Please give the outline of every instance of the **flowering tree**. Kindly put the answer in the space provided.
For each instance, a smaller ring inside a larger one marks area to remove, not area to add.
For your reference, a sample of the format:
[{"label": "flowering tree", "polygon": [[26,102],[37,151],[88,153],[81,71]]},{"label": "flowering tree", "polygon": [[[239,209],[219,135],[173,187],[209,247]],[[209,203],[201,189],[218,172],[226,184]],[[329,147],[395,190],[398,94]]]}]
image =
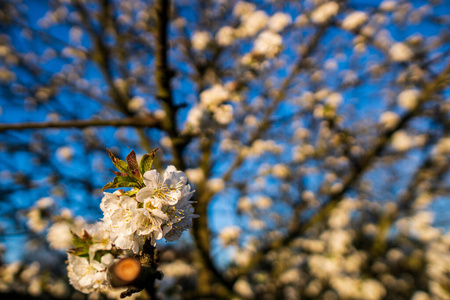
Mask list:
[{"label": "flowering tree", "polygon": [[[65,298],[87,292],[108,297],[126,296],[145,297],[145,293],[170,299],[450,299],[450,237],[446,232],[450,143],[449,134],[450,12],[448,4],[437,1],[388,1],[368,3],[364,1],[138,1],[54,0],[45,5],[31,1],[4,0],[0,4],[1,158],[5,167],[1,173],[1,225],[5,259],[0,270],[0,291],[5,294]],[[118,170],[104,189],[121,189],[102,194],[101,187],[111,179],[105,148]],[[21,254],[11,255],[19,243],[28,247]],[[157,240],[176,241],[192,224],[192,229],[177,242],[165,244]],[[137,149],[123,161],[128,146]],[[155,257],[155,249],[160,249],[159,262]]]}]

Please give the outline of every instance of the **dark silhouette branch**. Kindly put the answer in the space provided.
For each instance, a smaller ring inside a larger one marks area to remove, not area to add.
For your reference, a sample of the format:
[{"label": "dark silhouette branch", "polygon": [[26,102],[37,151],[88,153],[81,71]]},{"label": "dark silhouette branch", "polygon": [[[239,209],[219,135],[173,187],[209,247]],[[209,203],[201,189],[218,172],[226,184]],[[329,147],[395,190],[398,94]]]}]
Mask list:
[{"label": "dark silhouette branch", "polygon": [[151,127],[159,127],[161,121],[151,116],[144,118],[132,118],[103,120],[101,119],[77,120],[59,121],[35,122],[17,123],[5,124],[0,124],[0,131],[13,130],[40,129],[56,128],[60,129],[65,128],[76,128],[99,127],[107,126],[114,127],[136,127],[140,128]]},{"label": "dark silhouette branch", "polygon": [[167,115],[163,122],[162,127],[167,133],[172,141],[173,147],[173,160],[174,165],[181,169],[185,169],[185,164],[182,153],[189,140],[180,137],[177,130],[177,124],[176,115],[179,107],[174,104],[172,95],[171,80],[175,74],[173,70],[169,66],[169,59],[168,55],[169,51],[168,36],[168,31],[170,8],[170,1],[166,0],[158,0],[155,5],[156,15],[156,26],[155,37],[156,41],[155,58],[155,71],[156,93],[156,97],[161,100],[161,104]]},{"label": "dark silhouette branch", "polygon": [[[131,98],[130,92],[128,88],[125,90],[120,90],[114,82],[114,74],[113,65],[114,61],[113,56],[112,49],[105,43],[103,39],[106,35],[104,33],[109,26],[108,21],[111,17],[109,10],[111,9],[111,5],[109,1],[102,1],[102,13],[99,20],[102,25],[98,30],[95,29],[90,17],[89,12],[82,2],[78,0],[73,2],[80,15],[84,25],[90,36],[93,46],[93,48],[90,54],[92,60],[98,65],[99,69],[110,89],[110,95],[116,107],[116,109],[128,117],[133,117],[135,114],[128,109],[128,104]],[[136,128],[142,146],[146,151],[150,152],[153,148],[147,135],[141,128]],[[159,160],[155,160],[155,165],[159,166]]]}]

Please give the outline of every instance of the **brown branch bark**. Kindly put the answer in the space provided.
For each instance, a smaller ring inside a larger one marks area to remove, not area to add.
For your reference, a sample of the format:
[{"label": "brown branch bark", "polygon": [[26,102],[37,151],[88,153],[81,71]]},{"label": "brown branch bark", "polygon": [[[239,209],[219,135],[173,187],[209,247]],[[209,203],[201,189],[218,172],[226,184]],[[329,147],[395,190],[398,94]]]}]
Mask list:
[{"label": "brown branch bark", "polygon": [[157,300],[155,284],[155,280],[161,280],[163,277],[163,273],[157,270],[158,264],[158,257],[156,247],[152,246],[150,240],[146,240],[141,252],[133,258],[131,257],[127,257],[123,258],[109,267],[108,271],[112,287],[127,287],[127,290],[121,293],[120,298],[128,297],[145,289],[152,300]]},{"label": "brown branch bark", "polygon": [[[196,290],[201,294],[214,294],[226,298],[231,298],[234,296],[232,283],[224,277],[220,270],[216,267],[211,256],[211,233],[209,229],[208,217],[208,206],[213,196],[212,192],[208,190],[207,183],[203,180],[197,187],[198,199],[195,207],[196,213],[201,216],[193,220],[194,222],[192,230],[195,243],[198,250],[199,259],[204,267],[199,273],[199,286]],[[212,153],[212,148],[214,141],[212,136],[208,138],[201,139],[200,145],[202,157],[199,165],[203,172],[206,178],[209,178],[211,165],[210,164]],[[217,287],[212,290],[211,279],[215,278],[223,287]]]},{"label": "brown branch bark", "polygon": [[169,50],[168,39],[168,31],[170,7],[170,0],[158,0],[155,5],[156,15],[156,28],[155,37],[156,41],[155,58],[155,71],[156,97],[161,100],[161,104],[167,116],[164,120],[162,127],[168,134],[172,141],[173,149],[173,161],[174,165],[181,169],[185,169],[185,164],[182,153],[188,142],[189,141],[179,136],[177,129],[177,124],[176,115],[178,108],[173,101],[171,85],[171,80],[174,75],[174,71],[169,66],[169,61],[168,54]]},{"label": "brown branch bark", "polygon": [[8,124],[6,123],[0,124],[0,131],[13,130],[40,129],[56,128],[60,129],[65,128],[75,128],[98,127],[106,126],[115,127],[135,127],[139,128],[150,127],[160,127],[160,121],[153,117],[150,116],[146,118],[136,118],[114,119],[105,120],[99,119],[78,120],[58,121],[36,122],[14,123]]}]

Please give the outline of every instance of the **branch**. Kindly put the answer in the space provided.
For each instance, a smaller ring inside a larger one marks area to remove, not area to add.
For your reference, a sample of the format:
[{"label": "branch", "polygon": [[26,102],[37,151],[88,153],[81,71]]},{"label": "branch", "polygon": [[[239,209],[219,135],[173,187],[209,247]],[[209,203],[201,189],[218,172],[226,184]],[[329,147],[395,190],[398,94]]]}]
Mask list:
[{"label": "branch", "polygon": [[[276,96],[265,111],[260,124],[252,134],[247,144],[249,146],[273,125],[271,121],[271,116],[276,110],[279,104],[286,98],[288,89],[294,79],[306,66],[306,61],[315,50],[319,44],[320,41],[327,31],[329,25],[327,24],[319,27],[315,34],[309,42],[306,48],[302,52],[300,57],[288,75],[283,81],[280,87],[275,94]],[[222,177],[225,182],[230,180],[233,173],[236,170],[245,162],[242,149]]]},{"label": "branch", "polygon": [[109,277],[111,280],[111,285],[114,287],[127,287],[127,290],[121,293],[120,298],[128,297],[145,289],[151,298],[152,300],[156,300],[155,280],[161,280],[163,276],[162,272],[157,270],[157,252],[155,247],[151,245],[150,240],[146,240],[143,249],[139,254],[134,257],[136,258],[128,257],[123,258],[109,267],[108,272]]},{"label": "branch", "polygon": [[450,64],[448,64],[439,75],[423,87],[422,91],[419,97],[419,101],[414,109],[403,116],[399,123],[392,129],[384,131],[377,140],[373,148],[369,151],[359,160],[355,163],[351,172],[347,177],[343,179],[343,188],[329,195],[329,200],[322,205],[316,214],[309,219],[303,222],[298,222],[297,218],[290,228],[287,235],[267,245],[258,251],[252,258],[248,265],[238,271],[233,280],[235,281],[241,275],[249,273],[265,256],[269,252],[289,244],[291,241],[305,232],[315,224],[324,220],[328,217],[330,213],[342,199],[346,193],[354,183],[358,181],[367,169],[373,164],[375,160],[383,151],[388,144],[393,134],[404,127],[410,120],[421,112],[423,104],[431,99],[436,93],[448,85],[450,69]]},{"label": "branch", "polygon": [[10,124],[6,123],[0,124],[0,131],[13,130],[38,129],[57,128],[59,129],[64,128],[75,128],[98,127],[104,126],[117,127],[159,127],[160,121],[152,116],[144,118],[136,118],[114,119],[105,120],[99,119],[77,120],[59,121],[37,122],[15,123]]},{"label": "branch", "polygon": [[304,232],[314,224],[319,221],[326,219],[335,206],[340,202],[344,195],[351,187],[373,163],[378,156],[384,151],[394,133],[405,127],[410,120],[421,112],[423,104],[427,101],[432,98],[434,94],[443,88],[448,80],[448,75],[450,72],[450,64],[448,64],[444,70],[436,77],[432,81],[425,85],[419,97],[419,100],[415,108],[411,111],[403,116],[399,123],[392,129],[384,131],[377,140],[373,148],[364,155],[359,161],[355,163],[352,172],[343,181],[343,187],[341,190],[331,194],[329,201],[321,207],[318,213],[306,222],[302,223],[291,231],[283,244],[287,243],[293,238]]},{"label": "branch", "polygon": [[161,104],[167,115],[165,119],[162,127],[168,134],[172,141],[173,147],[173,162],[179,169],[185,169],[185,163],[182,156],[182,153],[189,140],[184,138],[180,137],[177,131],[177,124],[176,115],[178,107],[174,105],[173,101],[172,92],[170,81],[174,75],[174,71],[169,68],[169,62],[168,55],[169,51],[168,38],[168,30],[170,7],[170,0],[158,0],[155,7],[156,13],[156,30],[155,37],[156,41],[155,58],[155,69],[156,97],[161,100]]},{"label": "branch", "polygon": [[[408,215],[413,212],[417,194],[425,192],[429,192],[444,178],[450,167],[450,163],[448,160],[444,160],[437,162],[433,149],[439,141],[438,137],[434,143],[430,140],[428,146],[429,150],[426,158],[416,170],[409,183],[404,190],[399,196],[395,208],[386,212],[386,214],[381,216],[380,220],[379,231],[375,239],[372,250],[372,255],[375,256],[382,255],[386,249],[388,238],[388,233],[391,227],[400,216]],[[422,184],[428,181],[431,178],[437,183],[433,184]]]}]

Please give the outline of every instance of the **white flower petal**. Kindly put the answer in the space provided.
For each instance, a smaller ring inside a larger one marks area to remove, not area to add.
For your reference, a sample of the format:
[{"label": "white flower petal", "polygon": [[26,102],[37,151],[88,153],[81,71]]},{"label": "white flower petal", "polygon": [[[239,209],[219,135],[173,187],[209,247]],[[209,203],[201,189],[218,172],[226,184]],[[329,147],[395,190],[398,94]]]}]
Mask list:
[{"label": "white flower petal", "polygon": [[147,171],[143,176],[143,180],[145,185],[150,188],[153,189],[155,188],[162,183],[163,180],[162,179],[159,173],[155,170],[150,170],[152,171]]},{"label": "white flower petal", "polygon": [[153,198],[153,192],[154,188],[146,187],[144,188],[142,188],[136,195],[136,199],[137,201],[142,203],[148,200]]},{"label": "white flower petal", "polygon": [[114,261],[114,256],[112,254],[108,253],[103,256],[102,255],[101,262],[101,263],[105,265],[107,267],[111,265]]}]

